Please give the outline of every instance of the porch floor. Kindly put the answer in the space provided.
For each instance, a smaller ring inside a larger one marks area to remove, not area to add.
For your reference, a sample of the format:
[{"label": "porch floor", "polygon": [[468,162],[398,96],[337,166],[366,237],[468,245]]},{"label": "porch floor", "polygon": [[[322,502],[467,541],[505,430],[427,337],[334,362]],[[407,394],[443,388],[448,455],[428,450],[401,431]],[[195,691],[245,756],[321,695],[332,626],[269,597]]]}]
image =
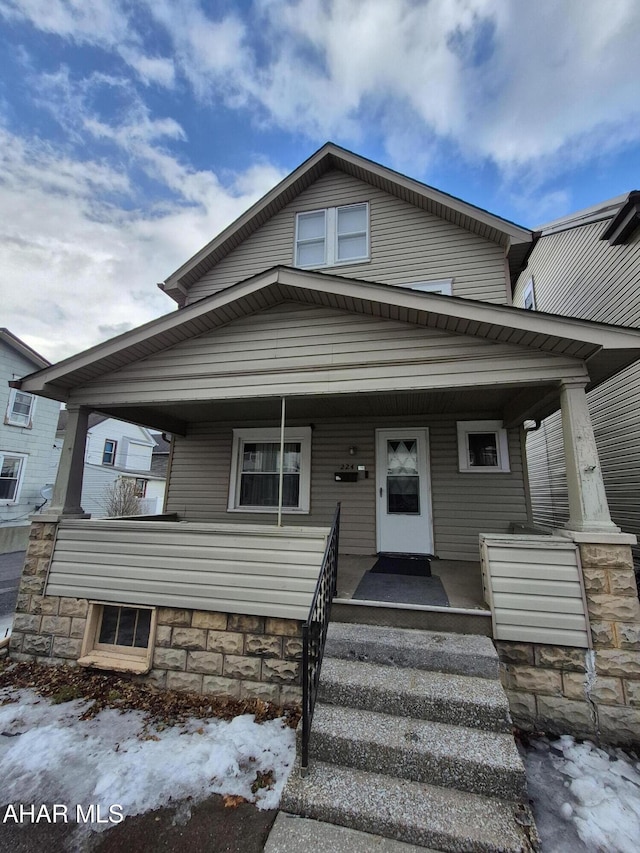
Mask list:
[{"label": "porch floor", "polygon": [[[489,610],[483,599],[483,594],[480,563],[471,561],[432,559],[431,564],[432,575],[440,578],[449,599],[450,608]],[[336,599],[351,600],[365,572],[373,567],[377,559],[377,555],[339,555]]]}]

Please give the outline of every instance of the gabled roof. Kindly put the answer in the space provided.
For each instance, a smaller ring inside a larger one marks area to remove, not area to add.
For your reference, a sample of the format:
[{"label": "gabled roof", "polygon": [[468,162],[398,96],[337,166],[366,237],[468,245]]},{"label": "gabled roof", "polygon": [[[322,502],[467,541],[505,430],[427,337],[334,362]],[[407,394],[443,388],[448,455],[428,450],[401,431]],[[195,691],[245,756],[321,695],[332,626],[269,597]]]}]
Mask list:
[{"label": "gabled roof", "polygon": [[68,399],[70,390],[184,341],[280,303],[290,301],[319,305],[448,331],[570,356],[587,361],[592,387],[640,358],[640,330],[461,298],[419,292],[406,288],[284,267],[275,267],[270,270],[225,289],[50,367],[26,377],[18,383],[24,390],[61,400]]},{"label": "gabled roof", "polygon": [[180,305],[184,305],[186,293],[189,287],[327,171],[337,169],[361,180],[509,249],[509,261],[513,273],[517,273],[533,238],[531,231],[446,193],[396,172],[329,142],[321,148],[171,275],[159,286]]},{"label": "gabled roof", "polygon": [[0,339],[37,367],[42,368],[51,364],[50,362],[34,350],[23,341],[3,326],[0,330]]}]

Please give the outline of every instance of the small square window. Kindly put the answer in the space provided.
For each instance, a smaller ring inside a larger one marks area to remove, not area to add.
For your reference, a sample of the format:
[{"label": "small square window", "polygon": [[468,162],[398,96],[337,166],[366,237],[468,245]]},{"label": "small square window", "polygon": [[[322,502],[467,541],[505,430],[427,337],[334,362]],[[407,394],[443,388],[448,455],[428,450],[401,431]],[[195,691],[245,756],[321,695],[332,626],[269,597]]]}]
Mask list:
[{"label": "small square window", "polygon": [[141,674],[150,671],[156,624],[156,608],[123,605],[103,604],[91,601],[90,605],[79,664],[102,669],[125,671]]},{"label": "small square window", "polygon": [[472,472],[485,473],[510,471],[507,431],[504,429],[501,421],[469,421],[457,423],[459,467],[460,472]]},{"label": "small square window", "polygon": [[35,396],[16,389],[11,389],[5,421],[6,424],[31,429],[32,427],[33,412],[35,407]]},{"label": "small square window", "polygon": [[111,466],[115,465],[117,446],[117,442],[106,438],[104,445],[102,459],[102,464],[105,465]]}]

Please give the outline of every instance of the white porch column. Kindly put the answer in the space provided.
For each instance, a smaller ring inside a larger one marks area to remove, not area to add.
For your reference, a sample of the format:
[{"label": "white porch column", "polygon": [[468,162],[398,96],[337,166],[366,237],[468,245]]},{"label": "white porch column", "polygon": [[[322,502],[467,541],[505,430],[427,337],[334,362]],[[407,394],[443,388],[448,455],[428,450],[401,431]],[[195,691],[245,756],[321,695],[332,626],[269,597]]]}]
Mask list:
[{"label": "white porch column", "polygon": [[68,418],[60,461],[50,508],[46,513],[47,516],[54,515],[68,517],[88,517],[81,506],[81,498],[86,440],[87,436],[89,410],[82,407],[68,407]]},{"label": "white porch column", "polygon": [[594,433],[585,391],[586,383],[577,382],[563,382],[561,388],[561,410],[564,448],[566,464],[570,518],[565,527],[570,531],[601,533],[617,533],[621,531],[611,520]]}]

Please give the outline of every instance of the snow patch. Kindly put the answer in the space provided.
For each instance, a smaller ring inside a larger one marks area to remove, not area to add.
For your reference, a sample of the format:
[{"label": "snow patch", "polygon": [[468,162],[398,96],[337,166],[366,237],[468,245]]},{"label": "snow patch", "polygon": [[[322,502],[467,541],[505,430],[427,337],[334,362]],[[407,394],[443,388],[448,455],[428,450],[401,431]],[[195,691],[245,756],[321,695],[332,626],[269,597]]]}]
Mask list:
[{"label": "snow patch", "polygon": [[544,853],[638,853],[640,838],[640,760],[619,749],[602,750],[590,742],[578,743],[571,737],[566,735],[552,741],[542,738],[532,740],[524,757],[530,794]]},{"label": "snow patch", "polygon": [[[3,778],[2,803],[64,803],[74,815],[77,805],[100,804],[105,814],[113,803],[121,805],[125,816],[140,814],[189,797],[195,803],[214,793],[239,795],[263,809],[276,808],[295,758],[295,732],[280,719],[257,724],[253,715],[243,715],[228,721],[190,719],[184,724],[145,734],[143,713],[135,711],[102,710],[94,719],[79,721],[79,716],[88,705],[83,699],[55,705],[30,690],[0,691],[0,702],[9,696],[18,698],[19,702],[0,706],[0,764]],[[257,773],[270,773],[275,781],[272,787],[251,791]],[[176,822],[189,821],[186,807],[175,816]]]}]

